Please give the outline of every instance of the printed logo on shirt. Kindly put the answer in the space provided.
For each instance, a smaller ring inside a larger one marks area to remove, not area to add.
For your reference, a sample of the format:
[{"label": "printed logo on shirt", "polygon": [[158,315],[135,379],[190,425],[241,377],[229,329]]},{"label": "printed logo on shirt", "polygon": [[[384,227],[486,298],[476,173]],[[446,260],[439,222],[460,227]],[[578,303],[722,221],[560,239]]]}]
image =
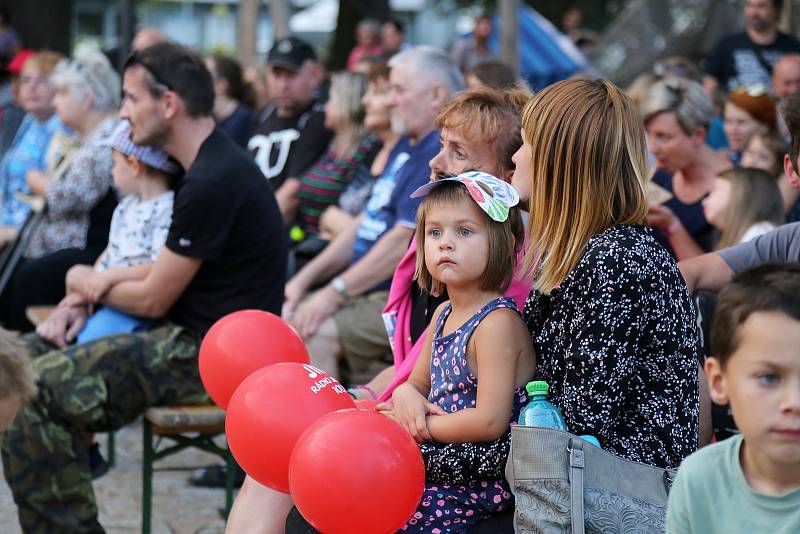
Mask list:
[{"label": "printed logo on shirt", "polygon": [[381,216],[381,212],[390,203],[396,184],[396,178],[399,171],[410,158],[410,153],[403,152],[397,155],[389,168],[374,185],[370,198],[365,208],[365,216],[357,232],[357,238],[375,242],[388,228],[387,220]]},{"label": "printed logo on shirt", "polygon": [[[767,71],[757,57],[755,52],[750,49],[737,49],[732,52],[734,63],[734,67],[737,75],[730,78],[728,82],[728,91],[733,90],[738,88],[762,84],[769,86],[771,83],[771,73]],[[760,52],[765,61],[772,66],[777,62],[784,53],[780,51],[770,50],[765,50]]]},{"label": "printed logo on shirt", "polygon": [[[287,162],[291,148],[292,143],[300,138],[300,132],[293,128],[268,133],[267,135],[262,134],[258,134],[252,137],[248,143],[248,150],[255,151],[254,159],[261,171],[267,179],[271,179],[281,174]],[[277,149],[277,156],[273,165],[269,162],[272,160],[273,149]]]}]

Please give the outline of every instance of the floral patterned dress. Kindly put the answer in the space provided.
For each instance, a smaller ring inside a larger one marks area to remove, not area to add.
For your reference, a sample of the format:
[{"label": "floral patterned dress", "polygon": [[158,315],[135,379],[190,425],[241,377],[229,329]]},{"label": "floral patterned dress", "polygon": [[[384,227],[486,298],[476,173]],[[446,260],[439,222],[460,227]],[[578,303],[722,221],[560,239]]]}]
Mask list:
[{"label": "floral patterned dress", "polygon": [[[449,456],[438,456],[436,464],[426,460],[426,484],[422,498],[417,510],[402,530],[408,532],[420,532],[436,534],[449,534],[465,531],[479,521],[513,506],[513,497],[507,483],[501,475],[486,479],[482,472],[502,473],[508,453],[507,445],[510,439],[510,431],[496,442],[463,444],[450,449],[446,444],[421,444],[423,456],[428,456],[430,449],[444,445]],[[478,380],[468,368],[467,349],[470,338],[482,319],[496,309],[504,308],[517,309],[512,297],[501,297],[487,303],[459,328],[447,335],[442,335],[444,324],[451,311],[450,304],[446,305],[435,326],[431,357],[431,389],[428,400],[449,412],[476,407]],[[515,388],[512,421],[516,420],[528,397],[523,388]]]}]

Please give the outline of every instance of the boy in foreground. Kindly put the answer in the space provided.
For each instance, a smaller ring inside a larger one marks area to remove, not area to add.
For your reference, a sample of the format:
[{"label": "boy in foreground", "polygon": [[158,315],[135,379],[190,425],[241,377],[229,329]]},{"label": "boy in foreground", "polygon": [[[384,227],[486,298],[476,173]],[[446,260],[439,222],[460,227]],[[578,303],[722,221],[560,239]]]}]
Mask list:
[{"label": "boy in foreground", "polygon": [[800,264],[764,265],[739,274],[720,296],[711,333],[712,355],[705,364],[712,399],[720,405],[729,404],[741,434],[702,449],[688,457],[682,464],[670,494],[667,516],[667,533],[761,532],[780,533],[800,532]]}]

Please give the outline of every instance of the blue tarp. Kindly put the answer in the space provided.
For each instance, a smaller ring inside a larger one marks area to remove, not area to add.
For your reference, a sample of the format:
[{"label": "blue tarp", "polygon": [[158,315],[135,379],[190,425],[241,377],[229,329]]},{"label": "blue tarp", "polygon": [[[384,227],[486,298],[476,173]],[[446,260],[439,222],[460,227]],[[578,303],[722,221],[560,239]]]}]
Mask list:
[{"label": "blue tarp", "polygon": [[[525,78],[534,90],[539,90],[553,83],[567,78],[586,66],[587,62],[583,55],[566,35],[557,30],[555,26],[533,9],[526,6],[519,9],[519,27],[518,31],[520,64],[518,70],[521,77]],[[499,57],[500,53],[500,34],[502,30],[499,17],[495,17],[493,24],[494,29],[489,40],[490,49]]]}]

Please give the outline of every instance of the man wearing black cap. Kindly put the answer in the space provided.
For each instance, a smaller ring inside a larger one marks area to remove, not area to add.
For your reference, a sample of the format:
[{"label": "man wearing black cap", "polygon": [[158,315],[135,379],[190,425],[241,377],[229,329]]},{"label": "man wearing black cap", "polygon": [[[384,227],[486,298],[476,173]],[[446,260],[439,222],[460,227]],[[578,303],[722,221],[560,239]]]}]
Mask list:
[{"label": "man wearing black cap", "polygon": [[304,41],[294,36],[278,40],[269,51],[267,81],[268,89],[272,102],[260,113],[255,131],[247,145],[257,164],[276,193],[276,197],[283,213],[287,201],[295,196],[299,186],[297,178],[317,160],[328,146],[332,133],[324,127],[324,117],[323,104],[315,98],[315,92],[322,78],[322,68],[312,47]]}]

